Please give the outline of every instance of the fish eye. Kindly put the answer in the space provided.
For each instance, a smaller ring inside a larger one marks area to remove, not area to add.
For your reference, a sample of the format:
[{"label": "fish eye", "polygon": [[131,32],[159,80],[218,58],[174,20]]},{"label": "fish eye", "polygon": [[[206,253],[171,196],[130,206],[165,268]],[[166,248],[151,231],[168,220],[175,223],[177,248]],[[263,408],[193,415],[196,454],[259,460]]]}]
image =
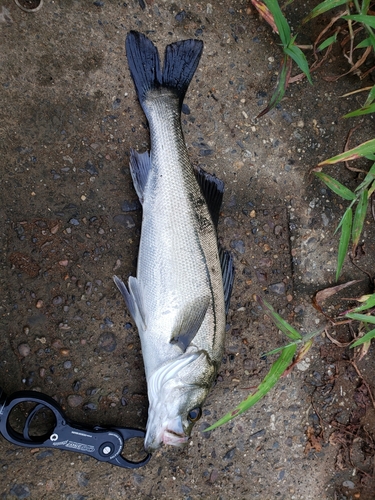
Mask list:
[{"label": "fish eye", "polygon": [[200,406],[189,411],[188,415],[188,419],[192,422],[196,422],[197,421],[201,418],[202,414],[202,408],[201,410]]}]

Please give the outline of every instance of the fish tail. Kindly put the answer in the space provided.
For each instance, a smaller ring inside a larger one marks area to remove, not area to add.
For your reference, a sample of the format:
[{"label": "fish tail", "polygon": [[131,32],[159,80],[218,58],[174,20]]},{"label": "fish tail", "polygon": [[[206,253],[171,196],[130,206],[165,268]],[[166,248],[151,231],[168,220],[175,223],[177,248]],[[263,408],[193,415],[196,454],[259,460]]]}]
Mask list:
[{"label": "fish tail", "polygon": [[161,70],[159,54],[157,49],[153,43],[144,35],[135,31],[131,31],[127,36],[125,46],[130,72],[135,85],[138,98],[143,109],[147,116],[147,97],[150,92],[164,88],[168,89],[177,96],[181,107],[186,92],[198,65],[203,49],[203,42],[199,40],[190,39],[174,43],[167,46],[165,52],[165,57],[163,70]]}]

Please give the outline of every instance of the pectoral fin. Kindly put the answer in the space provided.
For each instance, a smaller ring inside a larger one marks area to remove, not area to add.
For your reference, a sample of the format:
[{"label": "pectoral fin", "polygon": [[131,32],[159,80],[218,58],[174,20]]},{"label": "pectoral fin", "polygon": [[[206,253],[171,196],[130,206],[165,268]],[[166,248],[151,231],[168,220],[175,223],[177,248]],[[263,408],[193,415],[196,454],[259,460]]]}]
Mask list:
[{"label": "pectoral fin", "polygon": [[129,291],[123,281],[115,275],[113,279],[116,285],[120,291],[124,299],[129,312],[134,320],[139,330],[144,331],[146,330],[145,315],[144,317],[143,304],[142,297],[140,292],[137,279],[133,277],[129,277]]},{"label": "pectoral fin", "polygon": [[170,342],[176,345],[184,352],[189,347],[201,326],[207,311],[209,304],[209,298],[203,298],[199,297],[193,301],[180,312],[177,319],[172,338]]}]

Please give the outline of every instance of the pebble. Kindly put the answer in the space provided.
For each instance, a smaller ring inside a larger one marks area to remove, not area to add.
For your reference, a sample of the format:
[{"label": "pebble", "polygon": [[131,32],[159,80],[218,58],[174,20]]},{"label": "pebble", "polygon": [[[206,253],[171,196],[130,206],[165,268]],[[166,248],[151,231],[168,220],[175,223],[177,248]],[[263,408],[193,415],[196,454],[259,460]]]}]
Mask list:
[{"label": "pebble", "polygon": [[349,480],[342,482],[343,487],[350,489],[354,489],[355,488],[355,484],[351,481]]},{"label": "pebble", "polygon": [[30,354],[31,350],[29,345],[26,343],[21,343],[18,347],[18,351],[21,357],[26,357]]},{"label": "pebble", "polygon": [[97,405],[94,403],[88,403],[84,405],[83,408],[86,411],[96,411],[97,409]]},{"label": "pebble", "polygon": [[223,459],[225,460],[229,460],[233,458],[236,452],[236,447],[231,448],[224,456]]},{"label": "pebble", "polygon": [[93,176],[97,176],[99,172],[98,171],[97,169],[91,161],[87,161],[85,166],[85,170],[91,175]]},{"label": "pebble", "polygon": [[129,200],[124,200],[121,205],[121,210],[124,212],[129,212],[139,210],[141,209],[141,205],[139,201],[140,200],[128,201]]},{"label": "pebble", "polygon": [[284,282],[280,282],[280,283],[273,284],[268,286],[269,291],[276,294],[281,295],[285,294],[285,284]]},{"label": "pebble", "polygon": [[16,497],[17,498],[22,499],[30,497],[30,490],[28,486],[23,484],[15,484],[10,490],[10,494]]},{"label": "pebble", "polygon": [[62,297],[60,296],[55,296],[52,301],[53,305],[58,306],[56,305],[61,305],[63,301]]},{"label": "pebble", "polygon": [[69,395],[67,399],[67,402],[69,406],[73,408],[77,407],[82,404],[83,399],[81,396],[77,395]]},{"label": "pebble", "polygon": [[72,363],[69,359],[68,361],[65,361],[63,365],[64,369],[70,369],[72,367]]},{"label": "pebble", "polygon": [[110,332],[105,332],[101,334],[99,338],[98,345],[100,349],[106,352],[112,352],[116,349],[117,343],[116,338],[114,334]]},{"label": "pebble", "polygon": [[77,226],[79,225],[79,221],[75,218],[71,218],[68,222],[72,225]]},{"label": "pebble", "polygon": [[187,11],[184,10],[180,11],[180,12],[176,14],[175,19],[176,21],[181,22],[186,18],[186,12]]},{"label": "pebble", "polygon": [[39,299],[36,303],[36,308],[40,309],[42,308],[44,304],[43,300]]},{"label": "pebble", "polygon": [[76,475],[78,484],[82,487],[86,487],[87,486],[89,482],[89,478],[87,474],[83,472],[77,472]]},{"label": "pebble", "polygon": [[235,249],[238,253],[243,254],[245,253],[245,245],[243,241],[244,240],[232,240],[230,244],[231,246],[231,248]]},{"label": "pebble", "polygon": [[131,215],[119,214],[113,217],[114,222],[121,224],[124,227],[128,229],[135,227],[135,223],[133,218]]}]

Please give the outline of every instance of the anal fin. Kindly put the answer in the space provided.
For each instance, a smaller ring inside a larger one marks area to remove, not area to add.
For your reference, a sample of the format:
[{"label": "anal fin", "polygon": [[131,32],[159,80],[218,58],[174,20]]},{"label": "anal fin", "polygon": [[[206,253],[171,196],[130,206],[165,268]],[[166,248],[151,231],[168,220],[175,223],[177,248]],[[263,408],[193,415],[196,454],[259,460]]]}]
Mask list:
[{"label": "anal fin", "polygon": [[149,152],[139,153],[131,148],[130,155],[130,170],[132,177],[134,186],[140,201],[143,205],[144,197],[144,190],[147,182],[148,176],[152,166],[150,157]]}]

